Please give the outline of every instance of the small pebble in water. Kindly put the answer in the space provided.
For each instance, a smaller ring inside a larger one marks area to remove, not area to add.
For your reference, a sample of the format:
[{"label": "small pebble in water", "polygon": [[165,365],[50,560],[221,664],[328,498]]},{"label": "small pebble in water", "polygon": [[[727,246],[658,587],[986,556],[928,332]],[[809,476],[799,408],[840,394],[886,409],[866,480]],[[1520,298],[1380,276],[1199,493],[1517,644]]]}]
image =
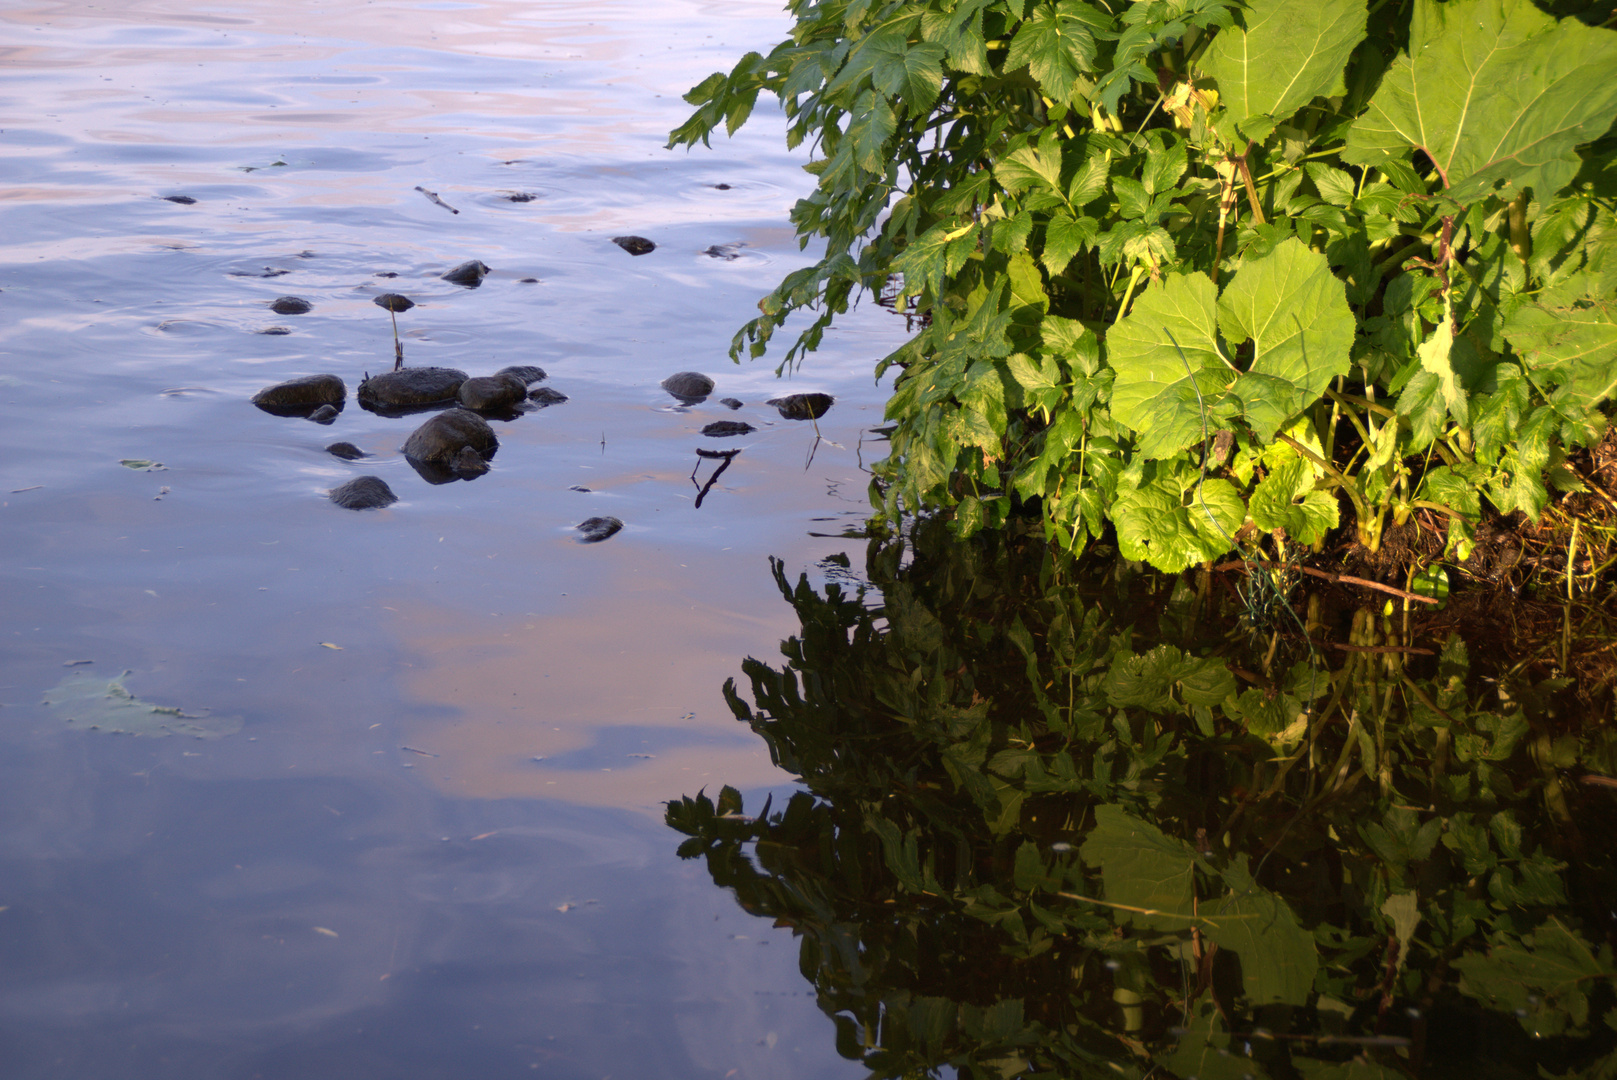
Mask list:
[{"label": "small pebble in water", "polygon": [[162,197],[166,201],[182,205],[193,205],[198,201],[194,198],[186,195],[172,195]]},{"label": "small pebble in water", "polygon": [[650,253],[655,249],[656,245],[651,241],[642,237],[634,236],[620,236],[611,238],[613,242],[631,255],[638,256]]},{"label": "small pebble in water", "polygon": [[298,297],[284,296],[277,299],[270,304],[270,310],[278,314],[287,315],[305,314],[312,310],[312,304],[308,301]]}]

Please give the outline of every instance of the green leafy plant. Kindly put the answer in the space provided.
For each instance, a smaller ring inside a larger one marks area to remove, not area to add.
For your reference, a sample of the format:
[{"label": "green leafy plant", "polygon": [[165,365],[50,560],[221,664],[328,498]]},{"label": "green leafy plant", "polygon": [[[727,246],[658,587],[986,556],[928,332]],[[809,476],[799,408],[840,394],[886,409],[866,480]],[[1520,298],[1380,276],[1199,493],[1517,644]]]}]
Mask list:
[{"label": "green leafy plant", "polygon": [[1540,514],[1554,490],[1582,489],[1566,455],[1600,440],[1617,383],[1617,53],[1609,4],[1546,13],[1527,0],[1093,0],[794,0],[792,36],[766,55],[751,53],[686,95],[697,110],[670,140],[689,145],[746,122],[761,92],[780,100],[791,145],[810,145],[816,187],[791,213],[803,244],[824,244],[820,257],[765,296],[731,351],[759,356],[794,312],[814,314],[782,361],[796,364],[861,291],[882,297],[921,322],[915,336],[876,367],[900,369],[886,415],[896,425],[871,493],[881,515],[947,510],[960,537],[1036,507],[1049,539],[1076,550],[1113,525],[1123,554],[1171,571],[1211,559],[1243,542],[1317,546],[1340,527],[1368,552],[1419,509],[1446,518],[1450,547],[1463,553],[1484,514]]}]

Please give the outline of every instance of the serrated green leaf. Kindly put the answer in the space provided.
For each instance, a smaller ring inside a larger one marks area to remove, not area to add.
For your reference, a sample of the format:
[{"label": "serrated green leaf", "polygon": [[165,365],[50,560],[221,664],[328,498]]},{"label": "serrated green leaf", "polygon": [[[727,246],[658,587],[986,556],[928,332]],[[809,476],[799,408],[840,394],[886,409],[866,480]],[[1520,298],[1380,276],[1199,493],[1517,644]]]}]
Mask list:
[{"label": "serrated green leaf", "polygon": [[1246,14],[1246,30],[1229,29],[1219,33],[1208,50],[1202,66],[1216,81],[1230,115],[1238,125],[1261,115],[1284,121],[1315,97],[1328,94],[1340,85],[1347,60],[1366,32],[1366,7],[1362,0],[1254,0]]},{"label": "serrated green leaf", "polygon": [[1393,62],[1364,115],[1351,128],[1341,157],[1351,163],[1378,166],[1415,148],[1423,151],[1439,170],[1449,196],[1464,205],[1503,183],[1512,191],[1530,186],[1541,200],[1566,186],[1581,167],[1574,147],[1604,134],[1617,114],[1617,33],[1547,16],[1529,0],[1416,0],[1410,28],[1409,49]]},{"label": "serrated green leaf", "polygon": [[1193,565],[1218,557],[1233,547],[1232,537],[1245,518],[1245,507],[1234,485],[1223,479],[1209,480],[1198,488],[1192,475],[1189,487],[1177,476],[1162,478],[1121,494],[1109,511],[1118,533],[1119,549],[1125,558],[1146,561],[1166,573],[1178,573]]},{"label": "serrated green leaf", "polygon": [[1562,1034],[1569,1027],[1580,1027],[1588,1021],[1588,993],[1601,980],[1617,979],[1617,970],[1596,956],[1587,943],[1553,918],[1519,943],[1500,944],[1486,953],[1468,952],[1452,965],[1462,973],[1461,992],[1492,1007],[1515,1013],[1528,1033],[1543,1038]]},{"label": "serrated green leaf", "polygon": [[1065,271],[1072,258],[1094,242],[1100,225],[1095,219],[1087,217],[1074,218],[1064,210],[1057,210],[1051,217],[1046,227],[1044,244],[1040,259],[1052,276],[1060,275]]},{"label": "serrated green leaf", "polygon": [[1559,287],[1540,296],[1537,302],[1520,307],[1504,322],[1503,335],[1522,357],[1523,363],[1536,380],[1564,388],[1562,392],[1584,409],[1592,408],[1617,393],[1617,297],[1597,291],[1600,286],[1590,274],[1576,274]]},{"label": "serrated green leaf", "polygon": [[1274,1003],[1302,1005],[1312,989],[1319,959],[1313,935],[1301,927],[1290,907],[1281,899],[1255,883],[1247,869],[1245,856],[1239,856],[1225,869],[1223,877],[1232,890],[1230,897],[1201,906],[1210,921],[1202,933],[1222,949],[1228,949],[1240,959],[1244,994],[1253,1006]]},{"label": "serrated green leaf", "polygon": [[911,44],[901,38],[887,38],[877,48],[877,57],[871,72],[873,84],[877,90],[891,98],[902,99],[907,114],[916,117],[928,115],[936,101],[942,88],[942,63],[945,53],[943,46],[925,43]]},{"label": "serrated green leaf", "polygon": [[1091,68],[1095,52],[1094,39],[1079,17],[1085,7],[1081,0],[1059,0],[1059,3],[1041,5],[1018,29],[1010,44],[1005,65],[1007,74],[1025,66],[1046,95],[1056,102],[1067,102],[1079,76]]}]

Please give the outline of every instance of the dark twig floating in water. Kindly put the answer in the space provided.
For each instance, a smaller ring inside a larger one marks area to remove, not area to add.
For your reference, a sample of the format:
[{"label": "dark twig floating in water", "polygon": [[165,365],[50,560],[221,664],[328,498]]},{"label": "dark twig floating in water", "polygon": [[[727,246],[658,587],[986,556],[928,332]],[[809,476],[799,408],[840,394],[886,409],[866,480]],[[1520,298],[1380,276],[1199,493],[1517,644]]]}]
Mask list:
[{"label": "dark twig floating in water", "polygon": [[425,196],[433,203],[458,215],[459,211],[442,200],[438,194],[423,187],[418,185],[414,189]]},{"label": "dark twig floating in water", "polygon": [[[694,507],[699,510],[706,496],[719,478],[741,452],[740,448],[718,451],[703,449],[697,449],[698,460],[690,476],[693,486],[698,486],[698,494],[695,500]],[[708,479],[705,485],[699,484],[696,479],[703,458],[708,459],[722,459],[722,463],[714,471]]]}]

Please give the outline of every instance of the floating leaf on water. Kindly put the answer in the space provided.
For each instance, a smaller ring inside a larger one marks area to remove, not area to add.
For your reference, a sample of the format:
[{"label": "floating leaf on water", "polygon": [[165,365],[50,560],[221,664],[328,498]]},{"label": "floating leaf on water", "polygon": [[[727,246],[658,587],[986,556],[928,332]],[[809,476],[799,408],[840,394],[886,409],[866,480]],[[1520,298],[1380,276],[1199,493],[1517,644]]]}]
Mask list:
[{"label": "floating leaf on water", "polygon": [[131,672],[126,671],[110,682],[89,672],[69,674],[45,695],[44,705],[62,716],[66,724],[75,729],[163,737],[177,735],[199,738],[218,738],[237,732],[241,726],[240,718],[185,714],[179,708],[159,706],[135,697],[121,683]]},{"label": "floating leaf on water", "polygon": [[147,459],[120,459],[120,464],[124,467],[139,471],[166,471],[166,465]]}]

